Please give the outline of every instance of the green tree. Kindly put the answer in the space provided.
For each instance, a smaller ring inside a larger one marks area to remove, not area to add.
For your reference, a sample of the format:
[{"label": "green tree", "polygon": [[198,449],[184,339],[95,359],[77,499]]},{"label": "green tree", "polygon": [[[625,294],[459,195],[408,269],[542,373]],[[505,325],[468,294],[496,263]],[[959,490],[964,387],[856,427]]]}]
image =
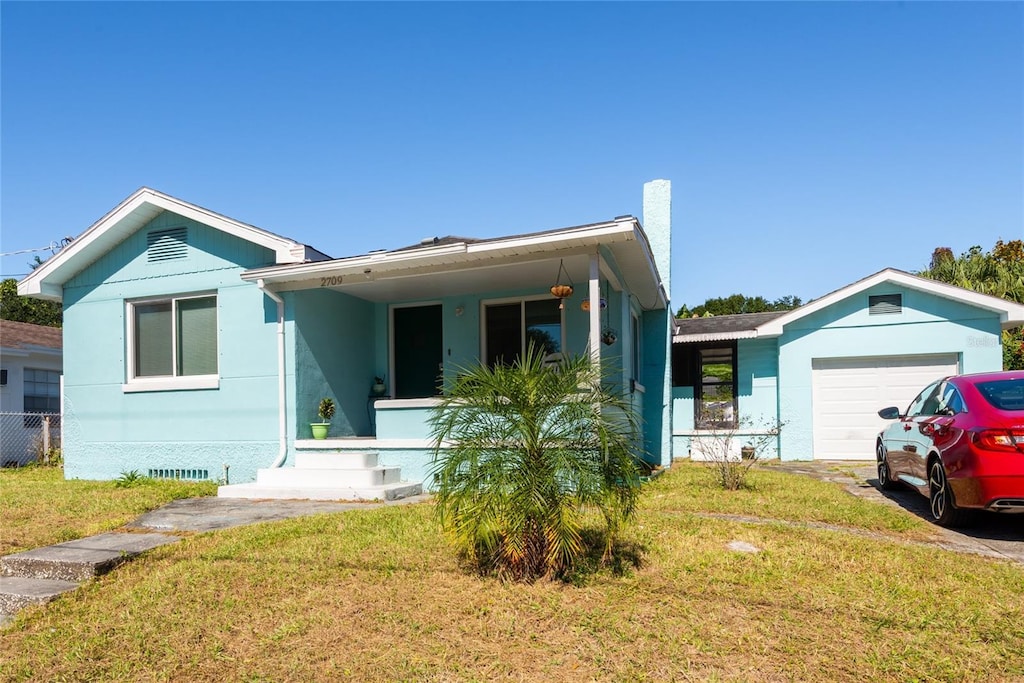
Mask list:
[{"label": "green tree", "polygon": [[[933,251],[928,270],[920,271],[918,275],[1024,304],[1024,242],[1017,240],[1006,242],[998,240],[991,252],[986,252],[978,244],[956,258],[948,247],[939,247]],[[1002,332],[1003,352],[1003,368],[1007,370],[1024,369],[1024,326]]]},{"label": "green tree", "polygon": [[803,304],[801,298],[793,295],[788,295],[770,302],[762,296],[750,297],[740,294],[734,294],[728,297],[709,298],[704,303],[692,308],[685,305],[681,307],[676,316],[682,318],[751,313],[792,310]]},{"label": "green tree", "polygon": [[62,307],[61,303],[40,300],[19,296],[17,292],[17,281],[11,277],[0,282],[0,318],[13,321],[56,327],[62,327]]},{"label": "green tree", "polygon": [[639,492],[640,437],[637,420],[627,403],[602,385],[602,373],[586,356],[568,358],[555,367],[545,367],[542,351],[531,345],[525,357],[509,365],[467,367],[447,388],[446,394],[431,416],[431,431],[439,446],[435,448],[433,472],[437,515],[443,527],[449,531],[460,554],[482,574],[529,582],[542,577],[565,578],[589,552],[586,529],[599,517],[605,560],[609,559],[619,526],[633,516]]}]

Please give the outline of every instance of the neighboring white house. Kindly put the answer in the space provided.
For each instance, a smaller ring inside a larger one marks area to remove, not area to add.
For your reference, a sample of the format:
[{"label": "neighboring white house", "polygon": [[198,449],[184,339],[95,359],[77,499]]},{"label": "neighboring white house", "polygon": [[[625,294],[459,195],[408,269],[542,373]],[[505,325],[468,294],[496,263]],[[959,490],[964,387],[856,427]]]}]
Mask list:
[{"label": "neighboring white house", "polygon": [[[5,320],[0,320],[0,466],[22,465],[31,460],[38,451],[42,432],[42,419],[38,413],[59,415],[61,411],[60,379],[62,372],[62,329]],[[60,427],[57,419],[51,422],[55,432]]]}]

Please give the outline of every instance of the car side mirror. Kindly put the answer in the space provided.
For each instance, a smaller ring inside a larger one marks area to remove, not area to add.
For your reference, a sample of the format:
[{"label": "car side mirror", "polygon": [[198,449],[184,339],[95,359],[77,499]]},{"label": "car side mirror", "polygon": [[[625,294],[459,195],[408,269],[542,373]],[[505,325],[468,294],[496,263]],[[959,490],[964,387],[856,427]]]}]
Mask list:
[{"label": "car side mirror", "polygon": [[899,408],[895,407],[887,407],[878,411],[878,415],[883,419],[889,420],[896,419],[900,418],[900,413]]}]

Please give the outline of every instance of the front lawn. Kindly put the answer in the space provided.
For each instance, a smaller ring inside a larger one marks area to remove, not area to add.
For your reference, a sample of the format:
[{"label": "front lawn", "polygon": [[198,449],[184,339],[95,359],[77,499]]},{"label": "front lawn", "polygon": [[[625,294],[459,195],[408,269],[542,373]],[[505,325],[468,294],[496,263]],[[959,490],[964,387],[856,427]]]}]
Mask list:
[{"label": "front lawn", "polygon": [[0,469],[0,555],[76,539],[104,532],[122,526],[140,515],[175,499],[214,495],[217,487],[212,482],[194,483],[164,480],[143,480],[133,487],[118,488],[115,482],[73,480],[65,481],[60,468],[27,467]]},{"label": "front lawn", "polygon": [[[849,496],[834,485],[776,472],[755,473],[755,488],[729,500],[698,486],[699,466],[680,464],[645,488],[643,509],[625,539],[645,549],[641,566],[619,577],[603,571],[575,586],[548,582],[523,585],[478,579],[461,571],[436,529],[429,504],[332,514],[195,535],[156,550],[44,608],[25,611],[0,637],[0,678],[7,680],[112,680],[285,681],[333,680],[704,681],[1020,680],[1024,675],[1024,567],[907,542],[925,537],[928,528],[906,513]],[[842,531],[778,524],[750,524],[693,514],[728,512],[799,521],[815,521],[883,532],[882,541]],[[802,497],[829,502],[822,513],[805,511],[797,502]],[[758,553],[735,552],[727,546],[741,540],[762,550]]]}]

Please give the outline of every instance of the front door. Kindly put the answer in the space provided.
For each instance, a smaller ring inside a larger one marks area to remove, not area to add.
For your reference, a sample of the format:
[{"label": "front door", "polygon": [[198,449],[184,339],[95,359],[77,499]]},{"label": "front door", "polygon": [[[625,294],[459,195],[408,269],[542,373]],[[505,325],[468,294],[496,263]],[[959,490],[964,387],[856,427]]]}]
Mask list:
[{"label": "front door", "polygon": [[394,390],[396,398],[419,398],[439,395],[443,361],[442,308],[440,304],[431,305],[393,308],[394,370]]}]

